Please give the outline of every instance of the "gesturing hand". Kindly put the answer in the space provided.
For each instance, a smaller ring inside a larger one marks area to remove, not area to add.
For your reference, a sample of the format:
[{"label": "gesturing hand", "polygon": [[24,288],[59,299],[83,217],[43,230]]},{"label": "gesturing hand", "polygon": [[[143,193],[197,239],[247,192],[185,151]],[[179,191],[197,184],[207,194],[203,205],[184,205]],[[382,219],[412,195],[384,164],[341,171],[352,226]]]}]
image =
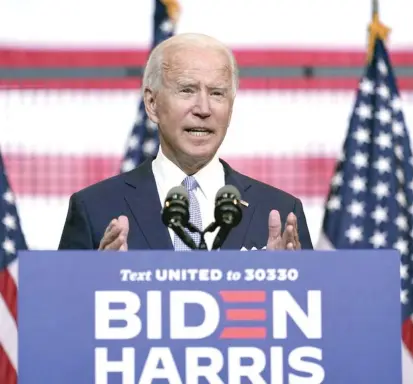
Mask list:
[{"label": "gesturing hand", "polygon": [[119,216],[119,218],[112,220],[106,229],[104,235],[100,241],[99,250],[114,250],[127,251],[128,249],[127,239],[129,230],[129,222],[127,216]]},{"label": "gesturing hand", "polygon": [[269,233],[268,238],[266,249],[269,250],[296,250],[301,249],[301,245],[299,240],[297,223],[297,219],[294,213],[291,212],[288,216],[286,221],[285,228],[283,234],[281,231],[281,221],[279,212],[276,210],[272,210],[269,215],[268,224],[268,229]]}]

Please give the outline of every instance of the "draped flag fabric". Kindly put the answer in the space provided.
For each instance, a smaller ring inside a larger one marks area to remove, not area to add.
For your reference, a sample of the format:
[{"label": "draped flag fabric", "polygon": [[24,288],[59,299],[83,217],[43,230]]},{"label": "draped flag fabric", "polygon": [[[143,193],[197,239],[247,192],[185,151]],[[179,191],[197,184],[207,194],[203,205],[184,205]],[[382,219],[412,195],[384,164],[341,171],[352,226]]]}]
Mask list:
[{"label": "draped flag fabric", "polygon": [[407,384],[407,376],[413,373],[413,324],[412,320],[413,306],[413,260],[413,161],[409,136],[401,106],[401,101],[391,63],[383,39],[376,38],[373,54],[359,85],[357,97],[341,156],[332,179],[323,221],[319,249],[377,249],[394,248],[400,252],[401,290],[400,296],[402,313],[403,364],[405,383]]},{"label": "draped flag fabric", "polygon": [[[159,145],[159,140],[157,126],[148,117],[146,113],[143,98],[139,104],[135,122],[128,139],[126,153],[122,162],[121,171],[124,172],[131,170],[144,161],[149,157],[156,155]],[[155,5],[153,28],[153,40],[151,50],[160,43],[173,35],[176,23],[177,15],[179,11],[179,4],[173,0],[156,0]]]},{"label": "draped flag fabric", "polygon": [[18,287],[17,276],[17,251],[27,249],[26,241],[21,228],[19,217],[15,202],[15,198],[9,183],[4,163],[0,153],[0,384],[17,384],[17,378],[17,291]]}]

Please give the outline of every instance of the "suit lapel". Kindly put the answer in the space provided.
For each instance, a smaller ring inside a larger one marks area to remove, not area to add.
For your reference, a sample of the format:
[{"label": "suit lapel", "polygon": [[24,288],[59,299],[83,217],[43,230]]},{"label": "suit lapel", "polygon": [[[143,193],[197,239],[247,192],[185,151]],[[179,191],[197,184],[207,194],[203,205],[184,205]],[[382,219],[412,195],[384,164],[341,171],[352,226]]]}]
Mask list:
[{"label": "suit lapel", "polygon": [[161,214],[162,206],[160,202],[155,180],[151,166],[152,160],[147,160],[138,168],[126,175],[125,183],[128,185],[125,194],[125,198],[134,217],[139,227],[148,243],[149,247],[155,249],[173,249],[172,242],[167,227],[162,223]]},{"label": "suit lapel", "polygon": [[243,244],[244,244],[245,238],[255,210],[255,206],[250,198],[251,195],[251,183],[245,181],[245,179],[240,177],[241,175],[235,171],[225,162],[221,159],[225,172],[225,181],[226,185],[233,185],[240,191],[242,200],[248,202],[248,207],[242,206],[243,217],[238,226],[231,230],[221,249],[225,250],[232,249],[240,250]]},{"label": "suit lapel", "polygon": [[[161,214],[162,206],[160,202],[155,180],[152,170],[151,164],[152,160],[147,160],[140,166],[133,171],[125,175],[126,190],[125,194],[125,198],[135,220],[147,242],[150,248],[155,249],[165,249],[174,250],[173,245],[167,227],[162,223]],[[220,160],[224,167],[225,173],[225,183],[228,185],[233,185],[241,192],[241,199],[249,203],[248,207],[242,206],[243,216],[239,225],[231,230],[221,249],[225,250],[232,249],[240,250],[245,240],[255,209],[255,205],[252,200],[251,184],[243,178],[224,161]]]}]

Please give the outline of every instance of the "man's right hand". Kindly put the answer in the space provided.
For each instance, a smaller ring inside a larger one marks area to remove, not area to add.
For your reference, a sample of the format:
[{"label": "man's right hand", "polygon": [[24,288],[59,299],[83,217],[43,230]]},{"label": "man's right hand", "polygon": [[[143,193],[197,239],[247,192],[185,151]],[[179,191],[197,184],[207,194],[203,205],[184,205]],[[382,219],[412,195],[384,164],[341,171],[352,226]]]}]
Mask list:
[{"label": "man's right hand", "polygon": [[116,219],[113,219],[110,223],[106,229],[103,237],[100,242],[98,250],[113,250],[128,251],[127,239],[129,230],[129,222],[127,216],[120,216]]}]

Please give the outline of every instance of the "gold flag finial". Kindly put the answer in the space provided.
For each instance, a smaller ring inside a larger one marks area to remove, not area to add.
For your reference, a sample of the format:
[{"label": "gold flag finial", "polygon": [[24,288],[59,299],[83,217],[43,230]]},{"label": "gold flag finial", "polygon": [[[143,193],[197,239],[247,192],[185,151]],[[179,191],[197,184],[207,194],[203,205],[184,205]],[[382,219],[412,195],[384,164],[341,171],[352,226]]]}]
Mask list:
[{"label": "gold flag finial", "polygon": [[178,19],[180,12],[180,5],[178,1],[179,0],[161,0],[161,1],[166,7],[168,15],[172,22],[176,23],[178,20]]},{"label": "gold flag finial", "polygon": [[369,30],[368,49],[367,58],[369,62],[372,58],[376,39],[380,39],[386,41],[391,29],[384,25],[379,19],[379,7],[378,0],[372,0],[372,20],[369,26]]}]

